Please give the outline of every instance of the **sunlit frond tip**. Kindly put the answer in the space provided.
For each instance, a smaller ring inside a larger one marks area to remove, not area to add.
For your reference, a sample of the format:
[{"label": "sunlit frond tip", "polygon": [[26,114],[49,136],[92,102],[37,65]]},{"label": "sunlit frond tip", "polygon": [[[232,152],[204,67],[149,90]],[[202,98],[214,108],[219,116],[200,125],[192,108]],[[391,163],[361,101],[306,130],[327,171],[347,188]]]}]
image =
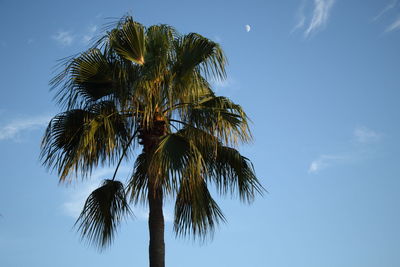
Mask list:
[{"label": "sunlit frond tip", "polygon": [[124,187],[122,183],[118,181],[109,180],[105,180],[102,186],[93,191],[89,196],[86,201],[83,209],[74,226],[78,225],[78,231],[80,232],[82,239],[87,239],[88,243],[98,247],[100,250],[103,249],[112,243],[114,237],[118,226],[123,218],[132,213],[126,200],[126,195]]}]

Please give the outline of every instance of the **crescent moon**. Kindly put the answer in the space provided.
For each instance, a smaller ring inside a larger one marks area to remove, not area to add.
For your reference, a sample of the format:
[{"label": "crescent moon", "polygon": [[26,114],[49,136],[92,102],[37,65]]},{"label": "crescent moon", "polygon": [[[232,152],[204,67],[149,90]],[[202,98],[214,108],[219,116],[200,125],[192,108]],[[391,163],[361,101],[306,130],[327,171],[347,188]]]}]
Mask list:
[{"label": "crescent moon", "polygon": [[247,33],[248,32],[251,30],[251,26],[249,25],[245,25],[245,29]]}]

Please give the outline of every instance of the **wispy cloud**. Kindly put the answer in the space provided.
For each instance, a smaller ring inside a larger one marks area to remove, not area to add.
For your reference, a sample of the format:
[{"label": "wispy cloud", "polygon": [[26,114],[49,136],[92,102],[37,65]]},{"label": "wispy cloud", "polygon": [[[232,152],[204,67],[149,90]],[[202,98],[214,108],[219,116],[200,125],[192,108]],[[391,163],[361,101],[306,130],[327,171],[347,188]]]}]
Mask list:
[{"label": "wispy cloud", "polygon": [[52,39],[62,46],[69,46],[73,45],[76,41],[86,45],[90,43],[93,39],[98,29],[97,25],[89,25],[85,30],[77,31],[65,31],[61,30],[52,36]]},{"label": "wispy cloud", "polygon": [[368,127],[362,126],[356,128],[353,133],[354,136],[356,141],[359,143],[365,144],[379,141],[381,139],[382,135],[382,134],[367,128]]},{"label": "wispy cloud", "polygon": [[93,38],[98,28],[96,25],[92,25],[87,28],[87,32],[84,34],[82,38],[82,42],[85,44],[89,44],[89,43]]},{"label": "wispy cloud", "polygon": [[215,42],[220,43],[222,42],[222,38],[218,35],[215,35],[213,39]]},{"label": "wispy cloud", "polygon": [[293,28],[291,32],[292,33],[296,31],[297,30],[302,29],[305,25],[306,19],[305,12],[305,8],[306,2],[307,1],[303,0],[297,12],[296,16],[297,22],[295,26]]},{"label": "wispy cloud", "polygon": [[0,140],[11,140],[9,139],[16,141],[19,137],[22,132],[24,132],[34,130],[43,127],[48,123],[51,118],[51,116],[47,115],[43,116],[38,116],[15,120],[1,127],[0,128]]},{"label": "wispy cloud", "polygon": [[399,30],[400,28],[400,17],[398,18],[396,19],[398,20],[396,20],[390,25],[386,28],[385,32],[389,32]]},{"label": "wispy cloud", "polygon": [[[393,11],[399,6],[400,2],[399,0],[393,0],[382,9],[373,19],[373,21],[376,21],[382,18],[384,15],[387,16],[386,14],[390,12],[388,11]],[[384,31],[384,33],[400,30],[400,17],[399,12],[395,12],[397,13],[397,17],[392,23],[388,25]],[[394,13],[392,12],[391,12],[392,14]],[[393,20],[393,15],[392,18]]]},{"label": "wispy cloud", "polygon": [[228,96],[238,90],[239,90],[239,85],[234,78],[233,79],[231,75],[230,77],[224,80],[213,80],[211,83],[212,87],[216,93],[220,94],[223,93],[223,94]]},{"label": "wispy cloud", "polygon": [[381,10],[381,12],[373,18],[373,21],[377,21],[378,20],[385,14],[389,11],[395,8],[399,1],[400,0],[394,0],[391,2]]},{"label": "wispy cloud", "polygon": [[224,88],[230,87],[235,83],[233,79],[231,78],[227,78],[227,79],[220,81],[222,80],[214,80],[212,83],[213,87],[217,88],[216,89],[216,90]]},{"label": "wispy cloud", "polygon": [[60,45],[64,46],[68,46],[72,45],[75,39],[75,37],[72,32],[68,31],[63,31],[61,30],[56,33],[56,34],[52,36],[52,39],[59,43]]},{"label": "wispy cloud", "polygon": [[371,149],[370,145],[377,142],[381,140],[382,134],[372,130],[364,126],[356,127],[353,132],[353,138],[356,142],[358,146],[351,146],[346,150],[340,153],[328,154],[323,154],[312,160],[308,168],[308,173],[312,174],[316,174],[325,169],[331,167],[342,164],[347,164],[362,161],[371,156],[367,152]]},{"label": "wispy cloud", "polygon": [[317,173],[326,168],[346,160],[348,158],[342,155],[321,155],[316,159],[312,161],[309,167],[308,172],[311,173]]},{"label": "wispy cloud", "polygon": [[309,26],[305,32],[305,36],[308,36],[320,28],[325,25],[329,17],[330,11],[334,3],[334,0],[314,0],[314,9],[311,21]]},{"label": "wispy cloud", "polygon": [[[329,18],[331,10],[336,0],[314,0],[313,3],[312,11],[310,15],[305,15],[305,9],[307,2],[302,0],[302,2],[296,16],[297,16],[297,22],[291,32],[305,28],[304,32],[304,36],[307,38],[312,34],[316,32],[326,25]],[[307,27],[306,23],[307,19],[309,22]]]}]

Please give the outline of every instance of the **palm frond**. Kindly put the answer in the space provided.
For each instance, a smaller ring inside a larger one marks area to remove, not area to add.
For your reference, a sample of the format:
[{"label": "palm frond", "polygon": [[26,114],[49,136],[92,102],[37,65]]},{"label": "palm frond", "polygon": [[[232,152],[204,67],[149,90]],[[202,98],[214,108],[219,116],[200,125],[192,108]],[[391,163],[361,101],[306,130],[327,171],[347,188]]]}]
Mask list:
[{"label": "palm frond", "polygon": [[173,27],[166,25],[154,25],[149,27],[146,31],[146,56],[145,60],[148,67],[157,68],[166,70],[167,64],[169,64],[173,56],[173,52],[172,48],[174,39],[177,35],[176,31]]},{"label": "palm frond", "polygon": [[214,181],[220,193],[225,194],[229,192],[233,195],[238,194],[240,199],[245,202],[249,203],[254,200],[254,199],[257,194],[262,195],[265,191],[265,190],[260,183],[255,174],[254,168],[249,159],[241,155],[236,149],[224,146],[218,146],[216,158],[207,160],[207,165],[210,172],[211,179]]},{"label": "palm frond", "polygon": [[174,222],[174,230],[177,236],[183,236],[190,235],[194,238],[199,237],[203,239],[207,238],[208,233],[211,237],[215,228],[220,222],[225,222],[225,218],[221,210],[212,197],[205,182],[201,177],[190,176],[182,178],[179,191],[176,198]]},{"label": "palm frond", "polygon": [[88,110],[76,109],[66,111],[54,117],[49,123],[42,141],[41,152],[41,157],[43,164],[49,168],[56,169],[60,177],[60,181],[64,181],[71,173],[77,174],[79,170],[84,177],[91,173],[92,168],[100,164],[111,163],[115,162],[125,146],[129,141],[130,133],[130,129],[129,125],[124,117],[118,114],[112,102],[101,102],[91,106]]},{"label": "palm frond", "polygon": [[116,51],[121,57],[125,59],[141,65],[145,64],[145,51],[146,45],[145,30],[144,26],[137,22],[133,21],[132,17],[127,16],[124,20],[122,24],[117,28],[111,31],[108,36],[109,42],[110,47]]},{"label": "palm frond", "polygon": [[75,57],[69,58],[65,63],[65,69],[52,79],[50,83],[53,89],[59,87],[56,98],[60,104],[68,109],[79,108],[85,108],[99,100],[112,100],[122,105],[126,102],[126,98],[131,94],[129,93],[130,84],[138,79],[138,71],[136,67],[119,61],[111,54],[104,53],[96,48],[92,48]]},{"label": "palm frond", "polygon": [[187,106],[183,104],[192,103],[190,104],[196,103],[201,99],[207,95],[212,94],[212,90],[210,85],[208,82],[201,74],[198,70],[193,70],[195,71],[188,72],[184,77],[180,77],[176,74],[174,75],[174,79],[171,80],[171,88],[169,88],[169,96],[170,98],[169,103],[173,105],[180,105],[181,108],[179,113],[181,117],[187,111]]},{"label": "palm frond", "polygon": [[191,125],[215,135],[223,142],[230,145],[236,145],[240,142],[249,142],[252,138],[249,128],[247,115],[240,106],[236,104],[224,97],[218,97],[211,95],[190,106],[190,108],[185,115],[185,122],[190,125]]},{"label": "palm frond", "polygon": [[199,70],[204,75],[206,79],[211,78],[222,80],[226,78],[225,66],[227,61],[221,47],[216,43],[196,33],[191,33],[177,39],[176,44],[176,59],[175,70],[179,78],[183,78],[195,69]]},{"label": "palm frond", "polygon": [[80,231],[82,239],[87,239],[88,242],[102,249],[111,244],[115,235],[117,228],[124,217],[132,214],[126,199],[126,195],[122,182],[110,180],[105,180],[102,186],[93,191],[89,196],[86,201],[83,209],[75,224],[78,225],[78,231]]},{"label": "palm frond", "polygon": [[218,44],[198,34],[191,33],[175,39],[174,60],[172,68],[173,78],[173,89],[172,94],[173,98],[181,103],[194,102],[198,101],[204,94],[213,92],[207,80],[210,78],[217,80],[221,80],[225,79],[226,74],[225,70],[226,60],[221,48],[220,48]]},{"label": "palm frond", "polygon": [[148,161],[146,153],[141,153],[136,159],[133,172],[127,186],[127,191],[129,195],[131,201],[136,204],[140,202],[143,204],[147,202],[148,179],[148,165],[147,161]]},{"label": "palm frond", "polygon": [[207,132],[194,127],[186,127],[181,130],[178,133],[187,140],[191,140],[201,155],[204,166],[202,176],[208,181],[213,181],[216,185],[219,193],[224,194],[230,193],[232,195],[237,194],[241,200],[250,203],[255,197],[258,194],[262,195],[265,190],[262,186],[257,178],[252,164],[249,159],[241,155],[238,150],[224,145],[220,142],[218,138]]},{"label": "palm frond", "polygon": [[163,137],[155,151],[150,164],[151,168],[149,170],[154,177],[156,177],[156,185],[162,186],[165,192],[171,194],[175,193],[178,189],[180,179],[189,173],[195,175],[200,175],[205,172],[203,159],[201,153],[191,140],[187,139],[178,133],[174,134],[170,134]]}]

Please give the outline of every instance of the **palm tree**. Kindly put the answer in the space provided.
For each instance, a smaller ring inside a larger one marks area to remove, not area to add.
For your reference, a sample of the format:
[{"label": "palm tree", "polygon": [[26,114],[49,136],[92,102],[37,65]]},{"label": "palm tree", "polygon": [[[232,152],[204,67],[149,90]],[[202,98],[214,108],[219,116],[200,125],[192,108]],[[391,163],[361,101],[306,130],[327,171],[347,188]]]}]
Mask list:
[{"label": "palm tree", "polygon": [[[251,162],[234,148],[251,140],[248,118],[242,108],[227,98],[215,95],[208,81],[225,79],[226,60],[222,50],[218,44],[196,33],[180,35],[172,27],[165,25],[155,25],[147,28],[136,22],[129,16],[125,16],[88,50],[65,60],[61,72],[52,79],[51,84],[57,91],[56,98],[64,111],[50,121],[43,138],[41,149],[41,158],[45,166],[57,172],[62,183],[77,176],[88,177],[96,166],[116,166],[114,175],[104,180],[103,184],[89,195],[76,224],[82,236],[94,245],[103,248],[110,244],[121,220],[131,214],[130,204],[145,203],[149,209],[149,230],[150,236],[149,253],[150,267],[165,267],[163,202],[167,196],[175,198],[174,223],[173,228],[177,236],[190,236],[204,238],[213,231],[216,225],[225,220],[221,210],[210,194],[210,186],[220,194],[235,194],[243,201],[251,202],[257,193],[262,193],[263,189],[256,177]],[[126,184],[116,180],[118,168],[123,160],[130,160],[139,146],[143,147],[132,166],[132,174]]]}]

